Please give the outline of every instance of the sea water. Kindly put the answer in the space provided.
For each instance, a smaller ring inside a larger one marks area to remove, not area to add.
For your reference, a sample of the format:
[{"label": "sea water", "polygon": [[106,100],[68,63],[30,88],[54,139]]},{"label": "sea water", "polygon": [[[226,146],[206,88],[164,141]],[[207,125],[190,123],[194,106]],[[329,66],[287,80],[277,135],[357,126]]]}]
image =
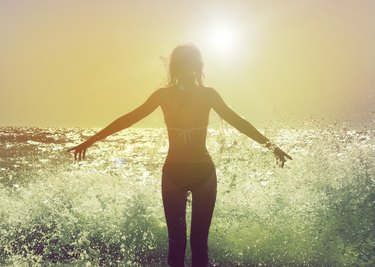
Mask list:
[{"label": "sea water", "polygon": [[[11,266],[65,265],[90,266],[165,266],[167,255],[167,233],[161,197],[161,170],[168,148],[168,143],[165,129],[128,129],[97,143],[88,149],[86,160],[78,162],[66,149],[71,148],[95,133],[98,129],[1,127],[0,132],[0,265]],[[365,128],[355,130],[335,124],[330,126],[295,129],[266,129],[266,135],[293,157],[293,161],[288,161],[283,169],[278,167],[272,154],[252,140],[232,129],[209,129],[207,146],[217,167],[218,181],[218,195],[209,237],[210,266],[375,266],[375,148],[374,131]],[[190,263],[190,252],[188,247],[186,264]],[[187,209],[191,211],[191,199]]]}]

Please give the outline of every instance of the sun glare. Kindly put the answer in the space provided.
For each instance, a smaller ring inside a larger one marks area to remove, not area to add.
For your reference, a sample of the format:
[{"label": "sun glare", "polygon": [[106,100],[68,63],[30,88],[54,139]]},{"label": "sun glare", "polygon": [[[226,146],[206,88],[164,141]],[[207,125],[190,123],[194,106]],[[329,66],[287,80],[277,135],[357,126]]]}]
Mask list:
[{"label": "sun glare", "polygon": [[197,44],[203,53],[205,59],[208,63],[211,59],[215,62],[219,62],[221,66],[230,66],[230,63],[237,63],[241,60],[240,56],[242,53],[245,46],[246,46],[246,53],[252,53],[253,47],[256,40],[256,30],[253,23],[249,24],[241,23],[232,19],[211,21],[206,27],[199,29],[199,35],[192,39],[197,40]]},{"label": "sun glare", "polygon": [[235,48],[235,45],[237,41],[237,34],[236,30],[232,25],[225,23],[221,23],[216,25],[212,28],[210,35],[210,41],[213,47],[219,51],[219,52],[223,52],[228,53]]}]

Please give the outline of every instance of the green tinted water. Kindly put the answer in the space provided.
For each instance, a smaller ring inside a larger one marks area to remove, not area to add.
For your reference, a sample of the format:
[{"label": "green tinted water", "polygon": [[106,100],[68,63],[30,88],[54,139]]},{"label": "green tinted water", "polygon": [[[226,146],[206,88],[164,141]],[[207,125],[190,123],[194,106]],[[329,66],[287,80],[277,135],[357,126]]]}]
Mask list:
[{"label": "green tinted water", "polygon": [[[121,266],[164,266],[167,254],[167,235],[161,199],[160,181],[161,169],[167,148],[165,130],[129,129],[100,143],[88,151],[87,161],[76,164],[64,150],[91,134],[94,130],[58,129],[3,128],[1,136],[0,209],[0,261],[2,265],[51,265],[62,264],[84,266],[108,265]],[[268,135],[295,158],[282,169],[276,167],[272,154],[236,131],[210,131],[207,145],[217,166],[218,180],[218,196],[209,238],[210,259],[212,266],[375,266],[375,148],[374,133],[369,130],[356,131],[335,127],[318,130],[269,130]]]}]

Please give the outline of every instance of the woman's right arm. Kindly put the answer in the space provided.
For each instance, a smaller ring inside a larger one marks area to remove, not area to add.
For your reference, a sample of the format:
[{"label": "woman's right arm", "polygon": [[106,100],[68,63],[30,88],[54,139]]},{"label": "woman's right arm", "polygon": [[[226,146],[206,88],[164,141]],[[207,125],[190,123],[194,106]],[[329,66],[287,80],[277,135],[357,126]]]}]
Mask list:
[{"label": "woman's right arm", "polygon": [[259,143],[265,145],[269,140],[262,134],[251,124],[248,121],[241,117],[228,106],[224,101],[217,91],[211,88],[212,109],[213,108],[217,114],[235,128],[241,132],[254,140]]}]

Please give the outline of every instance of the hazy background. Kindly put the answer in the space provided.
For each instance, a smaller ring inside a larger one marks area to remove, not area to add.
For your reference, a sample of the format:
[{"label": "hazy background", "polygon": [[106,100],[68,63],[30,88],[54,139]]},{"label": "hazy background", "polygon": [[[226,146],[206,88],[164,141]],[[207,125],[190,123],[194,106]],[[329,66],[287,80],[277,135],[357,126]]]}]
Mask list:
[{"label": "hazy background", "polygon": [[[165,61],[174,47],[180,43],[193,42],[200,48],[205,62],[206,85],[214,87],[220,92],[229,105],[256,125],[262,125],[263,121],[278,119],[291,123],[296,118],[310,115],[317,118],[347,120],[370,123],[374,121],[375,85],[375,0],[340,1],[312,0],[262,1],[179,1],[174,0],[152,1],[141,0],[113,1],[86,0],[42,1],[0,0],[0,126],[68,126],[101,127],[141,104],[157,88],[163,86],[166,80],[166,70]],[[162,126],[163,118],[159,109],[154,115],[136,125],[144,127]]]}]

